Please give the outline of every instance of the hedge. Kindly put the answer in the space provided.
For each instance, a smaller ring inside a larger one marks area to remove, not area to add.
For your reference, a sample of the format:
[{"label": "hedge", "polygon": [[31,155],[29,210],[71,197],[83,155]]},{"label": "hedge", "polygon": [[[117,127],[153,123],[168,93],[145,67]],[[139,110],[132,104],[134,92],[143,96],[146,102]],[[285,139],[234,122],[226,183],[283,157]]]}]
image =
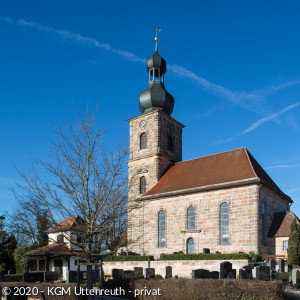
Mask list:
[{"label": "hedge", "polygon": [[245,259],[249,259],[249,258],[248,254],[244,253],[231,253],[225,254],[218,253],[214,254],[161,254],[160,259],[161,260],[230,260]]},{"label": "hedge", "polygon": [[152,256],[147,256],[129,255],[122,255],[118,256],[105,256],[103,259],[103,261],[146,261],[150,260],[153,261],[154,259],[154,257]]},{"label": "hedge", "polygon": [[[262,300],[282,300],[283,296],[284,286],[283,282],[278,280],[274,281],[223,279],[193,279],[189,278],[169,279],[168,280],[155,278],[153,279],[137,279],[110,280],[105,282],[105,289],[112,290],[121,288],[125,290],[125,297],[134,300],[180,300],[184,299],[193,300]],[[143,291],[153,291],[158,289],[159,287],[161,296],[155,296],[155,294],[149,295],[142,294]],[[140,291],[141,293],[136,298],[132,291]]]}]

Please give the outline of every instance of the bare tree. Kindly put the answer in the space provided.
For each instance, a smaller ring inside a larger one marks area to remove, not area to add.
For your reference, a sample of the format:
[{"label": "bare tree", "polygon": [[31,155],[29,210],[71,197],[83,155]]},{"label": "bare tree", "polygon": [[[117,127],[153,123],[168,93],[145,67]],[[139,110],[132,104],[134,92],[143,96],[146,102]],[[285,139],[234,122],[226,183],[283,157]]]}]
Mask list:
[{"label": "bare tree", "polygon": [[126,168],[124,164],[127,153],[123,146],[110,150],[103,144],[103,132],[96,127],[96,112],[83,114],[78,111],[78,122],[76,126],[72,125],[56,129],[57,138],[46,160],[31,159],[32,171],[28,174],[19,172],[25,184],[18,184],[15,194],[19,202],[19,206],[13,216],[12,228],[20,237],[24,236],[31,239],[32,244],[37,240],[35,223],[32,219],[38,212],[46,211],[52,225],[57,227],[61,221],[69,217],[79,216],[85,221],[75,227],[80,239],[67,236],[64,237],[83,251],[88,262],[92,261],[95,256],[104,253],[108,249],[115,251],[120,234],[126,229],[127,181],[125,174]]}]

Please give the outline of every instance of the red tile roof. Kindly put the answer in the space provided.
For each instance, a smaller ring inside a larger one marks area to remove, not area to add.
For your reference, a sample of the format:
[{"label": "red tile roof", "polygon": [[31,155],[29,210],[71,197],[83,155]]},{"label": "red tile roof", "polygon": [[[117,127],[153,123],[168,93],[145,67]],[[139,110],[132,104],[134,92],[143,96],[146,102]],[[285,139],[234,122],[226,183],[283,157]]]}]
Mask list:
[{"label": "red tile roof", "polygon": [[268,186],[281,194],[290,201],[292,202],[291,198],[282,192],[280,189],[265,171],[248,151],[246,148],[241,148],[230,151],[207,156],[181,162],[179,162],[170,167],[154,187],[149,190],[141,199],[145,198],[149,198],[156,195],[165,196],[169,194],[183,194],[188,191],[214,189],[234,186],[243,183],[260,182]]},{"label": "red tile roof", "polygon": [[77,251],[71,251],[68,247],[68,246],[63,243],[54,243],[32,250],[31,250],[25,253],[25,255],[30,256],[49,256],[53,257],[64,256],[83,256],[84,254],[83,252]]},{"label": "red tile roof", "polygon": [[278,212],[274,214],[270,228],[267,236],[270,237],[289,237],[290,233],[290,226],[295,218],[298,225],[300,222],[296,215],[293,212],[289,211],[283,212]]},{"label": "red tile roof", "polygon": [[78,230],[82,229],[87,226],[87,222],[82,218],[79,216],[72,216],[67,218],[55,226],[51,229],[50,229],[46,232],[60,232],[72,230]]}]

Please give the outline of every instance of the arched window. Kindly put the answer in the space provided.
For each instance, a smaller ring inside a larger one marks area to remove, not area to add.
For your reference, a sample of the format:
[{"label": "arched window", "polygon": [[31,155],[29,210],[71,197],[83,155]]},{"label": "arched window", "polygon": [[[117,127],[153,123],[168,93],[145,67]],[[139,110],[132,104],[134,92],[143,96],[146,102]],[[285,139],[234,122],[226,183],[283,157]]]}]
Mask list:
[{"label": "arched window", "polygon": [[146,179],[144,176],[140,178],[140,194],[144,194],[146,191]]},{"label": "arched window", "polygon": [[142,133],[140,136],[140,150],[147,148],[147,137],[145,133]]},{"label": "arched window", "polygon": [[186,243],[186,253],[189,254],[194,254],[194,239],[192,238],[188,238],[188,239]]},{"label": "arched window", "polygon": [[220,222],[219,226],[220,238],[220,244],[229,244],[229,206],[227,202],[223,202],[220,207]]},{"label": "arched window", "polygon": [[158,247],[165,247],[166,245],[165,234],[166,230],[165,213],[162,209],[158,214]]},{"label": "arched window", "polygon": [[188,230],[190,228],[195,228],[195,208],[192,206],[190,206],[187,211],[187,226]]},{"label": "arched window", "polygon": [[173,142],[173,138],[170,134],[168,137],[167,144],[168,142],[168,150],[173,152],[173,146],[174,148]]},{"label": "arched window", "polygon": [[265,209],[266,210],[265,206],[265,202],[262,202],[261,210],[262,222],[262,243],[266,243],[266,223],[265,225],[266,221],[264,220],[266,219],[265,215],[266,215]]}]

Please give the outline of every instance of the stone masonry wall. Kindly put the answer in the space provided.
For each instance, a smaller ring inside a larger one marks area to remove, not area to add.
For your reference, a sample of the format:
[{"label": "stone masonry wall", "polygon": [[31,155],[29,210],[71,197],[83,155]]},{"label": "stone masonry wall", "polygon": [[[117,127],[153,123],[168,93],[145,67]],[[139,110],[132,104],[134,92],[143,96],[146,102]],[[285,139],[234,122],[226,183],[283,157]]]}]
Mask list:
[{"label": "stone masonry wall", "polygon": [[271,189],[262,185],[259,190],[259,199],[260,197],[259,210],[259,253],[264,254],[270,254],[275,255],[274,243],[270,241],[272,240],[265,238],[266,242],[264,244],[263,234],[262,213],[262,204],[264,201],[265,205],[265,235],[267,235],[270,228],[273,217],[275,212],[289,211],[289,202],[282,196],[278,193],[275,192]]},{"label": "stone masonry wall", "polygon": [[[140,249],[141,239],[143,235],[143,226],[144,222],[141,216],[141,206],[145,205],[139,202],[139,209],[133,208],[137,205],[131,201],[142,196],[140,193],[140,179],[144,176],[146,180],[146,191],[150,190],[158,181],[168,168],[176,162],[181,160],[182,154],[182,131],[183,125],[167,115],[158,110],[150,113],[144,114],[129,120],[130,126],[130,144],[128,166],[129,190],[128,197],[129,201],[128,206],[128,236],[129,248],[132,244],[131,250],[135,252]],[[146,134],[147,140],[147,147],[144,149],[140,149],[140,137],[142,133]],[[169,151],[167,141],[170,134],[173,140],[173,151]],[[141,129],[141,121],[147,124]]]},{"label": "stone masonry wall", "polygon": [[[139,217],[142,224],[138,230],[133,229],[133,236],[140,236],[140,242],[138,247],[135,247],[136,252],[145,255],[153,255],[158,258],[161,253],[171,253],[181,251],[186,252],[186,240],[191,237],[194,239],[195,253],[202,253],[203,248],[209,248],[213,254],[216,251],[223,253],[258,251],[258,185],[249,185],[247,186],[183,195],[137,202],[143,202],[143,207],[139,210],[140,214]],[[228,202],[229,206],[229,214],[230,218],[229,223],[229,245],[221,245],[219,242],[219,209],[222,202]],[[163,209],[166,214],[166,247],[158,248],[158,212]],[[187,208],[192,205],[195,207],[196,221],[195,229],[187,229]]]}]

